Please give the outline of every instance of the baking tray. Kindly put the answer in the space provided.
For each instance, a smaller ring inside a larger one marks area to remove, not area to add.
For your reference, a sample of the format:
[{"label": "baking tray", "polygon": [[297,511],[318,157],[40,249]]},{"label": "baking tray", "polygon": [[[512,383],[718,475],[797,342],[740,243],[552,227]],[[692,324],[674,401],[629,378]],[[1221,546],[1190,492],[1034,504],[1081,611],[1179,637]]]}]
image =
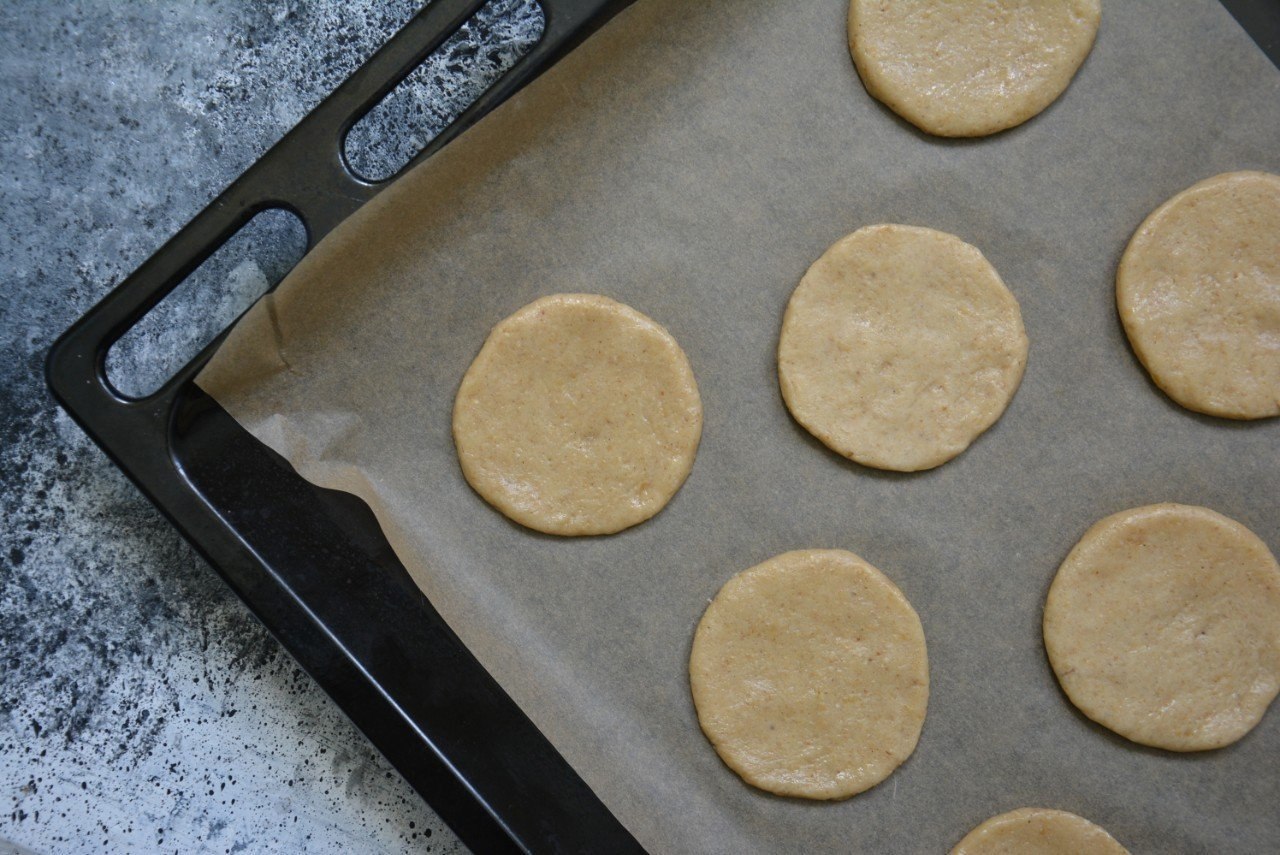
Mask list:
[{"label": "baking tray", "polygon": [[[219,340],[147,398],[128,399],[113,391],[104,373],[105,354],[112,344],[257,212],[280,206],[303,218],[311,246],[383,186],[357,179],[338,154],[345,131],[483,4],[483,0],[436,0],[198,217],[60,339],[49,355],[49,380],[56,397],[147,495],[166,513],[291,652],[471,847],[481,851],[634,851],[640,848],[449,630],[399,564],[364,504],[347,494],[321,490],[300,479],[287,463],[246,434],[223,410],[191,383]],[[568,50],[625,3],[602,0],[545,0],[546,30],[538,45],[412,163],[424,159]],[[1276,63],[1280,12],[1271,0],[1233,0],[1226,4]]]},{"label": "baking tray", "polygon": [[[477,851],[640,851],[634,840],[458,640],[397,561],[366,505],[348,494],[318,489],[296,475],[289,464],[256,441],[190,381],[220,343],[221,335],[153,394],[134,400],[115,392],[105,373],[105,358],[110,346],[261,210],[284,208],[301,217],[311,247],[387,183],[362,181],[339,153],[347,131],[482,6],[486,0],[434,0],[297,126],[53,345],[47,364],[48,381],[57,400],[207,559],[256,615],[469,847]],[[618,0],[541,0],[546,26],[538,43],[404,169],[429,157],[626,5]]]}]

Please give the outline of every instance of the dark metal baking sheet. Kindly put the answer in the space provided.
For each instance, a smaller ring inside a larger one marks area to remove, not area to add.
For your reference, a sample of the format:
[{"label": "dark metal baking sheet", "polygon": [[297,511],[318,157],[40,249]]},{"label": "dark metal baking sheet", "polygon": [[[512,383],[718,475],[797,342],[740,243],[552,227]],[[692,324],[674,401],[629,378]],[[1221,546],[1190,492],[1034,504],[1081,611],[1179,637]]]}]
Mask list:
[{"label": "dark metal baking sheet", "polygon": [[[113,342],[256,212],[276,205],[296,211],[306,221],[311,245],[383,186],[355,180],[339,155],[339,142],[347,128],[482,4],[480,0],[437,0],[185,229],[60,339],[50,353],[49,382],[60,401],[133,480],[195,544],[269,628],[467,842],[479,851],[625,851],[637,845],[458,641],[403,571],[364,504],[348,495],[321,490],[300,479],[287,463],[252,439],[191,382],[217,341],[148,399],[128,400],[112,391],[103,371],[104,354]],[[595,0],[544,0],[548,26],[542,42],[415,162],[422,160],[537,73],[624,3]],[[1279,65],[1280,10],[1272,0],[1223,0]]]},{"label": "dark metal baking sheet", "polygon": [[[286,208],[304,220],[309,248],[386,184],[360,181],[344,162],[340,146],[347,130],[483,5],[483,0],[434,0],[338,89],[150,259],[62,336],[48,355],[48,381],[58,401],[199,550],[270,630],[469,846],[480,852],[638,850],[632,838],[458,640],[404,572],[364,504],[350,495],[318,489],[297,476],[289,465],[245,432],[190,381],[220,342],[219,338],[152,395],[132,400],[114,391],[105,373],[105,357],[112,344],[254,215],[269,208]],[[617,0],[541,0],[546,24],[540,42],[406,168],[422,161],[551,64],[626,4]]]}]

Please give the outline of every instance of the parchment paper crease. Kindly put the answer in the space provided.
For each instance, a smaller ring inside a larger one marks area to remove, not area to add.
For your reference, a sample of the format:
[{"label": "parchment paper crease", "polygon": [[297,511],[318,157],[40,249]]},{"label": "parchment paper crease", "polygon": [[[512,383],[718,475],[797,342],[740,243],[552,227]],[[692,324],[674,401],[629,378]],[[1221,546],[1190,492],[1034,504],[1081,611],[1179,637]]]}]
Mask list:
[{"label": "parchment paper crease", "polygon": [[[1025,804],[1071,809],[1101,824],[1135,852],[1275,852],[1280,845],[1280,710],[1234,748],[1189,757],[1139,748],[1088,723],[1064,700],[1045,661],[1039,629],[1043,596],[1061,559],[1091,522],[1124,507],[1165,500],[1207,505],[1245,523],[1277,550],[1280,420],[1243,424],[1193,416],[1151,386],[1126,344],[1114,310],[1113,269],[1132,231],[1157,204],[1201,178],[1235,168],[1280,172],[1280,75],[1215,0],[1107,0],[1098,44],[1067,93],[1040,117],[995,138],[952,143],[922,136],[869,98],[845,48],[845,0],[641,0],[533,85],[345,222],[244,318],[198,380],[236,419],[316,483],[357,493],[371,504],[399,557],[458,634],[643,844],[656,852],[943,852],[984,817]],[[686,683],[690,634],[708,599],[731,574],[789,548],[848,547],[888,573],[922,615],[933,677],[929,715],[917,753],[881,787],[836,805],[779,799],[754,791],[725,769],[698,730]],[[828,452],[789,419],[778,392],[773,358],[784,305],[806,267],[834,240],[860,226],[888,220],[949,230],[982,249],[1020,301],[1031,344],[1026,380],[1003,419],[960,458],[924,475],[894,476],[860,468]],[[452,447],[449,416],[458,382],[493,324],[533,298],[553,292],[598,292],[628,303],[667,326],[691,358],[706,408],[702,447],[688,483],[658,518],[616,536],[575,540],[538,536],[504,520],[465,485]]]}]

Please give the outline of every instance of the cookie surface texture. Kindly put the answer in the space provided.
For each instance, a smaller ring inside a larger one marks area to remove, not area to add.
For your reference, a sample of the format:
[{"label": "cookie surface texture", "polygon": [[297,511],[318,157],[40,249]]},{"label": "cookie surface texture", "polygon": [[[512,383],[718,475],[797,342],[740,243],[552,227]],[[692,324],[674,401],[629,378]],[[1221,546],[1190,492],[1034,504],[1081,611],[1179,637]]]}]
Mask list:
[{"label": "cookie surface texture", "polygon": [[984,136],[1018,125],[1043,111],[1065,90],[1092,48],[1101,18],[1101,0],[852,0],[848,20],[848,38],[855,65],[869,93],[912,124],[931,134],[954,137]]},{"label": "cookie surface texture", "polygon": [[484,499],[514,521],[538,531],[559,535],[593,535],[613,533],[649,519],[667,504],[691,471],[701,434],[702,408],[694,376],[684,352],[664,328],[638,311],[603,296],[564,293],[538,299],[496,325],[465,375],[454,402],[453,434],[464,477]]},{"label": "cookie surface texture", "polygon": [[723,586],[705,612],[696,630],[689,666],[692,692],[700,725],[722,760],[748,783],[775,794],[813,799],[842,799],[864,791],[888,777],[915,749],[925,718],[928,695],[928,664],[922,623],[900,590],[882,573],[852,553],[840,550],[806,550],[785,553],[738,574]]},{"label": "cookie surface texture", "polygon": [[1050,586],[1043,615],[1044,640],[1051,665],[1070,700],[1089,718],[1134,742],[1178,752],[1220,748],[1240,739],[1259,722],[1280,689],[1280,568],[1264,543],[1247,528],[1209,508],[1162,503],[1123,511],[1092,525],[1069,554]]},{"label": "cookie surface texture", "polygon": [[1280,415],[1280,176],[1258,172],[1234,172],[1207,179],[1174,196],[1146,219],[1132,238],[1122,258],[1116,277],[1118,312],[1132,347],[1157,386],[1183,407],[1206,414],[1235,419],[1253,419]]},{"label": "cookie surface texture", "polygon": [[952,235],[921,227],[888,224],[865,227],[835,243],[811,266],[795,290],[784,315],[778,351],[779,383],[792,417],[831,449],[861,464],[882,469],[913,471],[936,467],[959,454],[1002,415],[1022,379],[1029,347],[1017,301],[979,250]]},{"label": "cookie surface texture", "polygon": [[1101,827],[1077,815],[1064,811],[1040,808],[1022,808],[988,819],[973,830],[952,850],[951,855],[1128,855],[1128,851]]}]

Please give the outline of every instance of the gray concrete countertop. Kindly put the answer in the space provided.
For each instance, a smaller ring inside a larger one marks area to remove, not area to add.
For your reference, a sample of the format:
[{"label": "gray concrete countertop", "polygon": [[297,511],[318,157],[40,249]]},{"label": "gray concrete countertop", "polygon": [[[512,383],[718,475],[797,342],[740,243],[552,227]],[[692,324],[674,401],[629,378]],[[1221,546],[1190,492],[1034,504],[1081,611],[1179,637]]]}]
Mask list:
[{"label": "gray concrete countertop", "polygon": [[[0,696],[0,853],[13,844],[37,852],[453,852],[462,849],[451,833],[158,513],[53,402],[43,383],[43,358],[53,339],[147,257],[380,45],[421,4],[412,0],[163,0],[151,3],[13,0],[0,6],[0,334]],[[542,18],[533,0],[495,0],[472,25],[413,75],[418,84],[395,97],[408,118],[361,129],[362,162],[376,169],[430,137],[536,37]],[[200,301],[267,285],[275,270],[251,256],[256,247],[213,273],[184,324],[200,314]]]}]

